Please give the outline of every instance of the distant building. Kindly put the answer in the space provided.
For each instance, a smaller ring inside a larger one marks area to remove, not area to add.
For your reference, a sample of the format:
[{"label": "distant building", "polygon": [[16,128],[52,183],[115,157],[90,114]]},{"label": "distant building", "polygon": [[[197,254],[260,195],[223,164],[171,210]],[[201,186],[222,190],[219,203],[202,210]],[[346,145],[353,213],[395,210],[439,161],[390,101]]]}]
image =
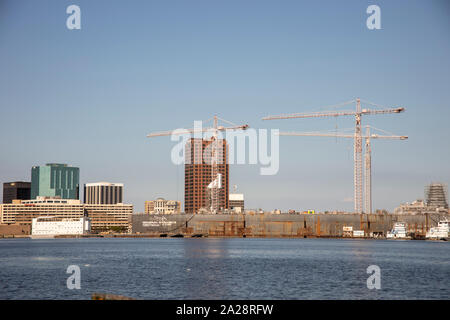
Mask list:
[{"label": "distant building", "polygon": [[57,235],[81,235],[89,233],[91,228],[90,222],[89,218],[85,216],[80,218],[64,218],[52,216],[45,216],[43,217],[33,218],[32,221],[31,233],[32,237],[53,237]]},{"label": "distant building", "polygon": [[83,218],[86,214],[91,220],[91,225],[92,231],[98,231],[117,230],[126,231],[131,229],[131,216],[133,213],[133,205],[129,204],[82,204],[80,200],[72,199],[62,199],[58,197],[39,197],[34,200],[17,200],[11,204],[0,204],[0,224],[11,224],[32,225],[32,219],[45,216],[54,216],[59,218],[76,219]]},{"label": "distant building", "polygon": [[212,177],[211,152],[213,140],[195,138],[191,138],[186,144],[185,153],[185,197],[184,204],[186,213],[198,213],[200,209],[207,210],[211,207],[211,194],[210,196],[211,189],[207,187],[216,180],[220,180],[220,187],[218,193],[218,211],[228,210],[229,186],[228,146],[225,139],[218,140],[219,146],[218,162],[217,166],[220,177]]},{"label": "distant building", "polygon": [[31,195],[31,183],[29,182],[15,181],[17,182],[9,182],[3,183],[3,203],[12,203],[12,201],[17,199],[24,200],[29,200]]},{"label": "distant building", "polygon": [[50,163],[43,166],[36,166],[32,167],[31,176],[32,179],[31,184],[31,199],[35,199],[40,196],[51,197],[59,196],[63,199],[79,199],[79,168],[69,166],[66,164],[58,164]]},{"label": "distant building", "polygon": [[417,200],[416,200],[411,203],[404,203],[402,204],[398,207],[394,209],[394,214],[424,214],[428,212],[429,210],[424,201],[420,199],[419,199]]},{"label": "distant building", "polygon": [[229,208],[233,211],[237,213],[243,213],[245,209],[244,206],[244,194],[238,194],[234,193],[229,195]]},{"label": "distant building", "polygon": [[84,185],[84,203],[89,204],[112,204],[123,203],[123,183],[117,183],[99,182],[97,183],[89,183]]},{"label": "distant building", "polygon": [[416,200],[411,203],[404,203],[402,204],[394,210],[394,214],[412,214],[441,213],[449,213],[448,207],[447,194],[447,187],[443,184],[437,183],[433,183],[426,186],[425,189],[425,201],[421,199]]},{"label": "distant building", "polygon": [[145,213],[148,214],[177,214],[181,213],[181,203],[180,201],[170,200],[166,200],[162,198],[158,198],[157,200],[151,201],[146,201],[145,204]]},{"label": "distant building", "polygon": [[145,205],[144,210],[145,214],[152,214],[154,211],[154,201],[145,201]]},{"label": "distant building", "polygon": [[264,210],[260,208],[254,208],[250,209],[245,209],[245,214],[253,215],[256,214],[264,214]]},{"label": "distant building", "polygon": [[447,192],[447,186],[443,184],[439,183],[433,183],[425,187],[426,204],[429,206],[448,209]]},{"label": "distant building", "polygon": [[406,214],[415,215],[419,214],[436,213],[447,213],[449,209],[442,208],[444,207],[429,206],[426,204],[424,200],[418,199],[420,200],[416,200],[411,203],[404,203],[402,204],[398,207],[394,209],[394,214]]}]

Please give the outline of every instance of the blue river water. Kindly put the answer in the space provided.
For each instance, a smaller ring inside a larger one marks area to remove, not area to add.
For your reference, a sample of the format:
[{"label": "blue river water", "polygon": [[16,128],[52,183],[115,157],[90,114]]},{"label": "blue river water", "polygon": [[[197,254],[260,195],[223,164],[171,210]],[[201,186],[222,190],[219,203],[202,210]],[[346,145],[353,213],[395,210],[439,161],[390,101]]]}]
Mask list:
[{"label": "blue river water", "polygon": [[[151,239],[112,238],[80,239],[0,239],[0,299],[90,299],[92,293],[110,293],[142,299],[357,299],[450,299],[450,242],[377,240],[325,239],[269,239],[159,238]],[[80,269],[80,289],[68,289],[67,284],[68,275],[67,267],[76,264]],[[380,268],[380,289],[367,289],[367,279],[372,275],[367,273],[367,267],[374,264]]]}]

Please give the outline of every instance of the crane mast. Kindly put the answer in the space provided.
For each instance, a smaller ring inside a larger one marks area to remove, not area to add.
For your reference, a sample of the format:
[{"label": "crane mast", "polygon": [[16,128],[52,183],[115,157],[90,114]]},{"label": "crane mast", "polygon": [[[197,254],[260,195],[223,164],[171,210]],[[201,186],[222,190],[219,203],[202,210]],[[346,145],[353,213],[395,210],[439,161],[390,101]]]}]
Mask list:
[{"label": "crane mast", "polygon": [[214,116],[214,125],[213,123],[214,128],[212,142],[213,144],[211,158],[211,173],[212,183],[218,181],[214,185],[210,190],[211,197],[210,208],[211,213],[217,213],[219,206],[219,190],[221,187],[221,185],[218,167],[218,159],[219,149],[217,131],[218,125],[218,121],[217,116]]},{"label": "crane mast", "polygon": [[361,108],[360,101],[359,97],[356,101],[355,127],[354,150],[354,211],[358,213],[362,213],[363,196],[362,191],[362,181],[363,177],[362,172],[362,144],[361,121]]},{"label": "crane mast", "polygon": [[[371,166],[371,139],[388,139],[405,140],[409,138],[407,136],[391,135],[386,135],[370,134],[370,126],[366,126],[366,135],[361,135],[361,139],[365,139],[365,156],[364,179],[364,213],[372,213],[372,203]],[[288,136],[308,136],[329,137],[350,138],[354,139],[354,135],[341,133],[332,133],[310,132],[280,132],[279,135]]]},{"label": "crane mast", "polygon": [[365,167],[364,165],[365,173],[365,181],[364,179],[365,187],[364,189],[365,193],[364,197],[365,205],[365,213],[371,214],[372,212],[372,198],[371,167],[371,156],[370,133],[370,126],[366,126],[365,148]]},{"label": "crane mast", "polygon": [[[402,107],[390,108],[380,110],[374,109],[361,109],[361,101],[360,97],[355,99],[332,107],[348,105],[356,102],[356,107],[355,111],[329,111],[323,112],[301,113],[286,114],[264,117],[263,120],[291,119],[302,118],[332,117],[345,116],[355,116],[355,126],[353,138],[354,140],[354,213],[363,213],[363,165],[362,152],[363,147],[362,126],[362,115],[370,115],[400,113],[406,110]],[[366,165],[368,164],[370,169],[370,153],[365,159]],[[368,206],[367,201],[371,202],[372,199],[366,200],[366,212],[372,210]],[[371,186],[366,183],[364,189],[367,190],[371,190]],[[366,101],[365,103],[376,106],[379,106],[377,105]],[[369,152],[370,150],[370,140],[365,142],[369,144]],[[369,184],[371,183],[369,176]],[[366,195],[367,197],[368,191],[366,191]],[[367,198],[371,198],[370,194]]]}]

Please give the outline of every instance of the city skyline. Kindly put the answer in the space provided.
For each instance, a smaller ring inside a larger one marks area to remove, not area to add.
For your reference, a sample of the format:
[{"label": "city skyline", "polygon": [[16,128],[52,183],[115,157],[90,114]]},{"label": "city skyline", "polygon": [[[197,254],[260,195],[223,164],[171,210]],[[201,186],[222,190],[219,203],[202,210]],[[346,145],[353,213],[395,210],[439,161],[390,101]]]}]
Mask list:
[{"label": "city skyline", "polygon": [[[212,5],[205,1],[172,4],[140,2],[128,7],[123,3],[76,1],[82,11],[82,30],[67,30],[65,9],[72,1],[50,2],[4,2],[0,6],[0,67],[5,71],[0,74],[0,148],[0,181],[30,181],[31,166],[48,163],[67,163],[80,168],[80,186],[90,181],[118,181],[125,184],[125,202],[133,204],[136,212],[144,212],[144,201],[159,197],[184,201],[183,166],[174,166],[169,159],[173,144],[168,137],[149,141],[145,136],[148,132],[178,128],[191,128],[195,120],[205,120],[215,113],[234,122],[245,121],[253,128],[278,128],[284,131],[322,131],[352,127],[352,120],[328,119],[305,121],[276,121],[265,123],[259,119],[269,114],[317,111],[323,106],[360,97],[387,107],[398,106],[407,108],[404,115],[365,119],[365,123],[392,132],[409,136],[408,142],[378,141],[373,142],[373,209],[393,209],[402,203],[424,197],[423,187],[433,181],[448,183],[450,176],[447,163],[450,151],[444,144],[450,133],[447,123],[449,118],[450,52],[448,5],[445,1],[426,2],[412,1],[376,1],[382,11],[382,30],[368,30],[365,25],[369,1],[325,2],[320,4],[286,1],[282,6],[266,1],[259,3],[256,11],[252,4],[234,1]],[[310,137],[280,137],[280,170],[276,176],[261,176],[257,165],[230,165],[230,185],[238,185],[239,192],[244,193],[247,208],[352,211],[353,182],[352,177],[353,142]]]}]

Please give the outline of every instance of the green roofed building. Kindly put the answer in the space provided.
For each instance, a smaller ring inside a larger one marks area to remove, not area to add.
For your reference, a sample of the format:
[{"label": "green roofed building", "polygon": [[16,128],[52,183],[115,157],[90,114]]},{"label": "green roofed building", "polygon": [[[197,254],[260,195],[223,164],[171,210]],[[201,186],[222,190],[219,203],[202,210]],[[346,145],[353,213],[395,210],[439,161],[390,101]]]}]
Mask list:
[{"label": "green roofed building", "polygon": [[79,199],[79,168],[69,166],[66,164],[60,164],[50,163],[43,166],[36,166],[32,167],[31,178],[31,199],[36,199],[37,196],[51,197],[55,197],[59,196],[63,199]]}]

